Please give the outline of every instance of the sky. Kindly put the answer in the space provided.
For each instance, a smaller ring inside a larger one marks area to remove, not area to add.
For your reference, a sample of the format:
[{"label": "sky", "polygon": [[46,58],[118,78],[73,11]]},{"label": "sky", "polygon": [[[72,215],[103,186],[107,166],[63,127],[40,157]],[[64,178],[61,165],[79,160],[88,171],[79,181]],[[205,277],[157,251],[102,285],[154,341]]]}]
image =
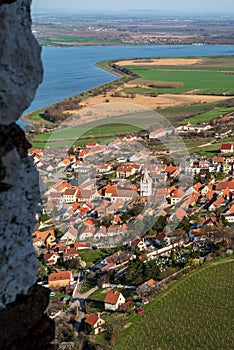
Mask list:
[{"label": "sky", "polygon": [[93,10],[115,10],[138,9],[142,9],[146,10],[149,9],[172,10],[178,12],[217,12],[234,13],[234,0],[197,0],[193,1],[185,0],[165,0],[161,1],[157,0],[111,0],[46,0],[33,0],[33,10],[42,9],[62,9]]}]

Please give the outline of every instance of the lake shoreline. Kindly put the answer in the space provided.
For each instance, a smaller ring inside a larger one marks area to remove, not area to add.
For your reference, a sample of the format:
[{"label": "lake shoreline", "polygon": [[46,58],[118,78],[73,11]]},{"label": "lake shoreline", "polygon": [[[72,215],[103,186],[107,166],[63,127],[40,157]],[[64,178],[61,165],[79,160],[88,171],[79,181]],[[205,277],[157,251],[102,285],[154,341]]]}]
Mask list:
[{"label": "lake shoreline", "polygon": [[[62,98],[52,103],[46,104],[42,107],[36,108],[28,112],[21,116],[21,120],[25,123],[33,124],[37,125],[41,124],[41,120],[40,122],[30,119],[29,115],[38,111],[47,109],[51,106],[61,102],[67,99],[81,96],[89,91],[93,89],[100,89],[105,86],[121,79],[123,75],[112,68],[101,65],[102,62],[116,62],[121,60],[123,61],[131,59],[147,59],[169,57],[216,57],[233,56],[233,47],[229,45],[208,46],[205,49],[205,54],[204,51],[204,46],[201,47],[202,50],[196,50],[196,56],[189,51],[187,53],[187,49],[193,49],[192,52],[196,46],[188,45],[171,45],[169,49],[168,45],[154,46],[144,46],[140,45],[135,48],[138,50],[134,50],[134,46],[128,46],[133,50],[127,51],[127,54],[124,59],[122,56],[122,52],[120,52],[119,57],[109,59],[105,59],[94,62],[91,62],[91,66],[99,68],[106,72],[111,74],[112,76],[103,79],[108,79],[108,81],[97,85],[93,85],[87,89],[85,89],[80,92],[71,94],[69,97]],[[75,52],[75,55],[81,51],[76,47],[72,47],[72,51],[71,49],[70,52]],[[142,54],[138,55],[138,56],[132,52],[138,51],[141,46],[142,48]],[[58,48],[54,47],[50,47],[49,51],[57,52]],[[111,50],[117,47],[108,46],[109,50],[110,51],[108,55],[112,55]],[[220,48],[226,47],[226,52],[228,49],[228,54]],[[171,56],[171,52],[172,47],[176,50]],[[185,49],[185,53],[180,51],[182,47]],[[90,52],[93,48],[89,47],[87,52]],[[161,52],[162,48],[166,48],[166,51]],[[154,53],[153,55],[150,55],[150,51]],[[67,47],[63,52],[67,51]],[[80,53],[83,54],[83,49]],[[147,55],[146,52],[146,48],[147,50]]]}]

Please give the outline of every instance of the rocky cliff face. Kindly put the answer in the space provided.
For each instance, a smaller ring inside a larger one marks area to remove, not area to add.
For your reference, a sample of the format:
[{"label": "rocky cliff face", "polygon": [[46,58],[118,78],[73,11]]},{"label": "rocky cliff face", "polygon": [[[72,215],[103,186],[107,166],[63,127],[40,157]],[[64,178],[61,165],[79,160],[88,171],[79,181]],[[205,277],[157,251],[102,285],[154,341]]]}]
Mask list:
[{"label": "rocky cliff face", "polygon": [[[30,0],[0,0],[0,254],[1,258],[0,271],[0,326],[1,330],[0,339],[0,349],[49,349],[48,345],[53,337],[53,324],[44,313],[48,303],[48,292],[41,287],[35,286],[37,270],[37,259],[33,248],[31,235],[35,224],[35,216],[40,198],[38,175],[32,161],[27,155],[27,151],[30,146],[26,139],[23,131],[15,123],[25,109],[29,106],[42,79],[43,72],[40,56],[40,47],[31,33]],[[37,335],[44,335],[44,344],[37,341]]]}]

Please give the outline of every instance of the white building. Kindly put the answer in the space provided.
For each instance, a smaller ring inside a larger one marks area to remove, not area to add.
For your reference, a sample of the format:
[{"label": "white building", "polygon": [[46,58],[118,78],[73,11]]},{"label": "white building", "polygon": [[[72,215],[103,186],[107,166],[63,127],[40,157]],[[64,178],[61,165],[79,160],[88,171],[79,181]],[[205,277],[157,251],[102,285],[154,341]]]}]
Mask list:
[{"label": "white building", "polygon": [[140,192],[141,196],[148,197],[152,195],[152,182],[153,184],[151,177],[149,175],[147,170],[145,170],[144,176],[142,180],[141,179],[140,188]]}]

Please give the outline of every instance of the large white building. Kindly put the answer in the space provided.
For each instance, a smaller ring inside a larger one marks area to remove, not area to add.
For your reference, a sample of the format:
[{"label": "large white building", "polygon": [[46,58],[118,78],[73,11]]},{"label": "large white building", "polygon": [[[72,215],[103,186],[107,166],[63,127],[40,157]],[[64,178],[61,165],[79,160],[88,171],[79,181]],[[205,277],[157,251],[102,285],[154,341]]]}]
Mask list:
[{"label": "large white building", "polygon": [[143,178],[141,181],[140,186],[140,195],[146,197],[148,197],[152,195],[152,186],[153,182],[147,170],[145,170]]}]

